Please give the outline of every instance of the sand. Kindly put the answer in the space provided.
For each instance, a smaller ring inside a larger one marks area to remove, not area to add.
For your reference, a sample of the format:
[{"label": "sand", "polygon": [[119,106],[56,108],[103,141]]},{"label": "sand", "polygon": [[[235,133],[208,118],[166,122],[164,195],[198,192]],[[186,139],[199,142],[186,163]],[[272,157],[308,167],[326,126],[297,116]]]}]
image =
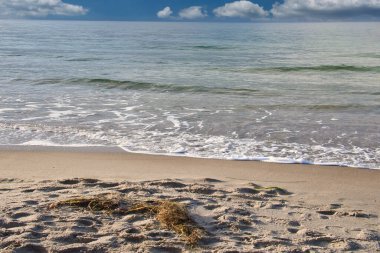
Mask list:
[{"label": "sand", "polygon": [[[339,252],[344,251],[373,252],[380,251],[380,171],[364,169],[240,161],[229,161],[95,151],[40,151],[2,150],[0,156],[0,252]],[[113,214],[74,207],[48,208],[53,204],[70,198],[100,196],[113,199],[148,201],[168,200],[183,204],[191,217],[204,232],[197,246],[188,245],[180,235],[162,225],[152,213]]]}]

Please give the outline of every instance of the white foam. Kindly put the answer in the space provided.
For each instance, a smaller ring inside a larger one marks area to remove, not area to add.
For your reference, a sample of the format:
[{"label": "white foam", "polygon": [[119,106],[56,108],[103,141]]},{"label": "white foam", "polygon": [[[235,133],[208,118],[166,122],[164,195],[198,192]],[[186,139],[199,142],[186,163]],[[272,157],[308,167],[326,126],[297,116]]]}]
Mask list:
[{"label": "white foam", "polygon": [[253,161],[257,161],[273,163],[292,164],[313,164],[313,163],[305,159],[295,159],[280,157],[276,157],[270,156],[268,157],[236,157],[233,159],[231,160],[236,160]]},{"label": "white foam", "polygon": [[180,128],[181,124],[181,123],[176,117],[172,116],[167,116],[167,120],[171,122],[174,126],[174,128]]},{"label": "white foam", "polygon": [[63,116],[67,116],[68,115],[76,113],[72,110],[60,111],[55,111],[51,110],[49,116],[47,117],[52,118],[59,118]]},{"label": "white foam", "polygon": [[46,118],[47,117],[28,117],[30,118],[25,118],[21,119],[21,121],[25,121],[38,120]]},{"label": "white foam", "polygon": [[[190,154],[192,155],[181,153],[158,153],[140,150],[133,150],[123,146],[118,146],[123,150],[129,153],[141,154],[154,155],[162,156],[189,157],[201,159],[215,159],[222,160],[245,161],[249,161],[266,162],[270,163],[289,164],[296,164],[311,165],[328,166],[351,167],[358,167],[356,166],[351,166],[346,164],[340,163],[314,163],[310,161],[303,159],[291,159],[287,158],[267,157],[243,157],[225,158],[216,157],[212,156],[206,157],[198,155]],[[380,169],[376,167],[370,169]],[[366,169],[366,167],[362,167],[360,168]]]},{"label": "white foam", "polygon": [[200,109],[196,108],[190,108],[184,107],[185,110],[193,111],[202,112],[207,112],[208,110],[207,109],[199,108]]},{"label": "white foam", "polygon": [[46,140],[32,140],[28,141],[17,145],[26,146],[45,146],[50,147],[48,146],[55,147],[90,147],[92,146],[97,147],[101,147],[105,145],[96,145],[90,144],[92,145],[86,144],[60,144],[56,143]]},{"label": "white foam", "polygon": [[143,105],[138,105],[136,106],[131,106],[123,108],[124,111],[131,111],[142,106]]},{"label": "white foam", "polygon": [[9,111],[15,111],[20,109],[8,108],[0,108],[0,113],[6,112]]},{"label": "white foam", "polygon": [[[185,131],[177,131],[172,128],[167,131],[143,129],[148,125],[155,129],[151,122],[146,123],[138,122],[133,123],[136,129],[122,132],[115,128],[107,128],[97,125],[92,128],[86,128],[69,126],[36,124],[0,123],[0,138],[4,144],[18,144],[23,145],[83,147],[96,146],[121,146],[125,150],[141,153],[176,155],[195,157],[230,160],[247,160],[280,163],[290,163],[313,164],[329,166],[331,165],[344,166],[378,168],[380,152],[380,148],[371,149],[352,146],[330,146],[318,144],[278,143],[267,141],[256,141],[250,138],[240,140],[236,134],[231,137],[223,136],[211,136],[200,134],[192,134]],[[120,124],[125,124],[123,120]]]}]

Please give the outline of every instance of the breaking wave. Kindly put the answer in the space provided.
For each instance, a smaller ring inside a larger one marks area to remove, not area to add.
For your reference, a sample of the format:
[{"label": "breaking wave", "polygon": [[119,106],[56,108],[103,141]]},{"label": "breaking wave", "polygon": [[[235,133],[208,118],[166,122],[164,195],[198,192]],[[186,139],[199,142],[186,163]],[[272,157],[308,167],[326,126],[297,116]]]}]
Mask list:
[{"label": "breaking wave", "polygon": [[36,85],[51,84],[62,84],[85,85],[89,85],[100,86],[109,89],[117,88],[127,90],[150,90],[160,92],[176,92],[205,93],[224,94],[237,95],[249,95],[253,93],[257,93],[261,91],[257,89],[226,87],[209,87],[197,85],[188,85],[166,84],[155,83],[123,80],[105,79],[94,78],[96,79],[86,78],[76,78],[74,79],[45,79],[39,80],[32,82]]},{"label": "breaking wave", "polygon": [[257,68],[250,68],[241,70],[241,72],[251,73],[262,72],[337,72],[341,71],[352,72],[373,72],[380,73],[380,66],[363,66],[343,65],[321,65],[317,66],[301,66],[283,67],[279,67]]}]

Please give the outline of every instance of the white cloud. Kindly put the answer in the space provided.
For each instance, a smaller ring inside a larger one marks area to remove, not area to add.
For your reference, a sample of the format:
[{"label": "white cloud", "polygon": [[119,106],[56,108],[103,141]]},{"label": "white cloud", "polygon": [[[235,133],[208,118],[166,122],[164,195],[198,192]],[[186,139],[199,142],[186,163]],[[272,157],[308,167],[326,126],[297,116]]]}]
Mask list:
[{"label": "white cloud", "polygon": [[246,0],[239,0],[241,1],[230,2],[232,3],[227,3],[223,6],[217,8],[213,11],[216,17],[229,17],[234,18],[232,17],[245,18],[260,18],[268,16],[268,12],[266,11],[260,6],[259,5]]},{"label": "white cloud", "polygon": [[68,4],[63,2],[60,0],[0,0],[0,17],[42,17],[50,15],[62,15],[66,16],[77,15],[82,15],[86,14],[88,10],[83,7],[79,5]]},{"label": "white cloud", "polygon": [[363,16],[369,16],[380,17],[380,0],[286,0],[283,4],[276,3],[271,10],[273,17],[278,18],[290,18],[313,19],[338,19],[353,18]]},{"label": "white cloud", "polygon": [[160,18],[169,18],[173,12],[172,11],[170,7],[165,7],[165,8],[157,12],[157,17]]},{"label": "white cloud", "polygon": [[184,9],[182,9],[179,13],[179,17],[185,19],[197,19],[207,17],[207,12],[200,6],[194,6]]}]

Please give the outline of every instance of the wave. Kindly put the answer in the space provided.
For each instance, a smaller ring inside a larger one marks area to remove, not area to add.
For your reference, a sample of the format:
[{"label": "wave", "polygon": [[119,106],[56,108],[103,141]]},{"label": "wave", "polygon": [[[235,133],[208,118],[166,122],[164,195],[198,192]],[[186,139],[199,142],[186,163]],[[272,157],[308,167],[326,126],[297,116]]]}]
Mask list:
[{"label": "wave", "polygon": [[225,87],[208,87],[196,85],[187,85],[165,84],[145,82],[122,80],[107,79],[97,78],[93,79],[89,78],[77,78],[75,79],[47,79],[39,80],[34,82],[35,85],[54,84],[73,84],[100,86],[109,89],[114,89],[114,88],[126,90],[148,90],[162,92],[176,92],[181,93],[185,92],[194,93],[208,93],[219,94],[244,95],[248,96],[254,93],[261,92],[257,89]]},{"label": "wave", "polygon": [[318,66],[305,66],[283,67],[278,67],[258,68],[254,68],[244,69],[238,72],[252,73],[261,72],[336,72],[340,71],[355,72],[375,72],[380,73],[380,66],[365,66],[343,65],[320,65]]},{"label": "wave", "polygon": [[[4,145],[11,146],[15,145],[20,146],[48,146],[77,148],[84,147],[114,148],[119,147],[127,152],[169,155],[230,160],[253,160],[266,162],[332,165],[380,169],[378,156],[380,149],[375,146],[371,148],[350,145],[346,146],[338,145],[331,145],[305,144],[293,142],[286,142],[258,141],[254,139],[237,139],[224,136],[216,136],[197,134],[191,134],[187,132],[177,132],[174,139],[169,136],[155,131],[137,130],[128,131],[128,135],[111,129],[101,129],[90,127],[53,125],[44,123],[34,123],[0,122],[0,126],[6,135],[10,133],[17,137],[12,140],[2,139],[0,146]],[[196,147],[205,147],[200,149]]]},{"label": "wave", "polygon": [[363,95],[368,95],[379,96],[380,94],[380,92],[376,92],[362,91],[350,91],[352,92],[347,92],[348,94]]},{"label": "wave", "polygon": [[[229,95],[250,96],[252,95],[270,97],[279,95],[278,92],[272,91],[267,91],[260,89],[232,87],[218,87],[195,85],[189,85],[169,84],[146,82],[100,78],[72,78],[68,79],[52,78],[34,80],[18,78],[10,80],[14,82],[26,82],[35,85],[61,85],[59,84],[68,85],[87,85],[101,87],[107,89],[138,90],[148,90],[160,92],[195,93],[200,93],[223,94]],[[362,105],[351,104],[349,105],[319,105],[311,109],[316,109],[320,108],[323,109],[328,107],[334,109],[343,109],[356,107],[361,107]],[[351,94],[379,96],[380,92],[376,91],[368,92],[370,91],[346,91],[345,93]]]},{"label": "wave", "polygon": [[362,54],[358,54],[353,56],[365,58],[371,58],[378,59],[380,58],[380,54],[372,53],[364,53]]},{"label": "wave", "polygon": [[222,46],[206,45],[195,45],[197,46],[193,46],[190,48],[196,49],[211,50],[224,50],[231,49],[231,48],[226,46]]},{"label": "wave", "polygon": [[263,104],[251,106],[252,105],[246,106],[243,108],[250,109],[257,109],[264,108],[270,110],[286,109],[287,110],[297,110],[301,109],[315,111],[333,111],[333,112],[350,110],[371,111],[376,112],[374,113],[380,112],[380,105],[376,105],[354,104],[294,104],[288,103],[290,104],[281,104],[263,105]]},{"label": "wave", "polygon": [[372,109],[376,111],[380,109],[380,106],[376,105],[372,105],[354,104],[323,104],[319,105],[310,105],[304,106],[307,108],[311,110],[318,110],[329,111],[327,110],[336,111],[353,109]]},{"label": "wave", "polygon": [[91,57],[89,58],[76,58],[68,59],[65,61],[74,62],[82,62],[95,61],[99,61],[106,60],[108,59],[100,58]]}]

